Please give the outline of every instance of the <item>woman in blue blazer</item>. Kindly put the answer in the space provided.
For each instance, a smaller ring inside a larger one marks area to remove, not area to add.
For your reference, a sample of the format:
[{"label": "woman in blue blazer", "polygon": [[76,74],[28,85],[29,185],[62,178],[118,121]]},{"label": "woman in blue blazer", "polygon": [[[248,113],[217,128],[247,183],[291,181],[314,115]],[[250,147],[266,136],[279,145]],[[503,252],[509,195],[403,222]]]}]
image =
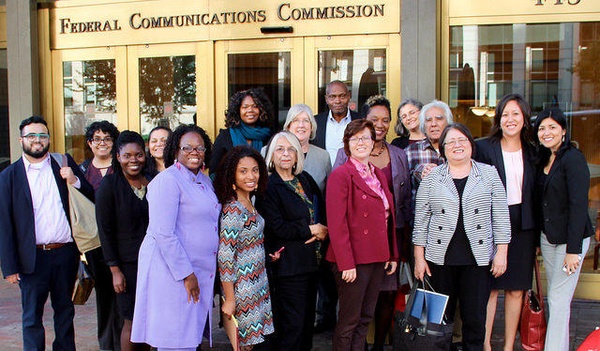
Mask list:
[{"label": "woman in blue blazer", "polygon": [[477,150],[474,159],[495,167],[506,190],[511,222],[511,241],[508,248],[507,271],[501,276],[492,280],[492,287],[487,312],[485,350],[491,350],[491,337],[499,290],[504,290],[505,304],[505,349],[513,349],[520,318],[524,291],[531,288],[536,247],[539,237],[536,227],[533,201],[534,197],[535,179],[533,128],[530,123],[531,110],[529,105],[520,94],[508,94],[501,99],[497,106],[489,138],[477,140],[476,144]]},{"label": "woman in blue blazer", "polygon": [[564,114],[558,107],[543,110],[537,117],[535,128],[540,146],[540,167],[537,180],[537,191],[539,203],[539,222],[542,232],[540,244],[548,283],[547,292],[549,315],[546,339],[546,350],[569,350],[569,327],[570,305],[578,280],[584,256],[588,249],[593,231],[588,212],[588,194],[590,183],[589,169],[584,155],[572,145],[567,130],[567,122]]},{"label": "woman in blue blazer", "polygon": [[459,301],[462,324],[463,350],[482,350],[485,336],[486,308],[490,292],[490,272],[495,277],[501,276],[506,270],[507,247],[510,240],[510,222],[505,190],[495,168],[472,160],[475,143],[467,127],[458,122],[445,127],[440,139],[440,154],[446,161],[423,179],[417,193],[413,237],[415,260],[415,277],[421,281],[426,273],[431,278],[431,282],[436,291],[450,296],[446,310],[446,319],[451,322],[455,314],[456,302]]}]

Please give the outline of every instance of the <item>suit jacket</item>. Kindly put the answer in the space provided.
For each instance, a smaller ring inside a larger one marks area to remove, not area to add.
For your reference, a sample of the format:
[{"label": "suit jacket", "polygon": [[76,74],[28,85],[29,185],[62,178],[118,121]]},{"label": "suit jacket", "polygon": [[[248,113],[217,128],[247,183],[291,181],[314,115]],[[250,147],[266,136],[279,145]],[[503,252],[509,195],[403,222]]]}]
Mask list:
[{"label": "suit jacket", "polygon": [[[521,215],[521,224],[522,230],[534,230],[537,226],[534,208],[534,197],[536,170],[534,163],[534,155],[531,147],[524,147],[522,152],[523,158],[523,179],[522,192]],[[502,154],[501,143],[492,141],[488,138],[476,140],[476,153],[473,158],[477,161],[496,167],[502,183],[506,190],[506,171]]]},{"label": "suit jacket", "polygon": [[[277,276],[289,276],[317,271],[316,243],[305,244],[304,242],[312,237],[309,226],[311,219],[308,206],[300,196],[284,182],[277,172],[273,172],[269,178],[266,192],[256,200],[256,207],[265,220],[265,243],[267,252],[271,253],[285,246],[280,259],[272,264],[273,273]],[[302,172],[296,176],[308,198],[312,201],[315,207],[317,223],[326,224],[324,203],[318,186],[308,173]]]},{"label": "suit jacket", "polygon": [[[389,151],[392,175],[393,192],[395,209],[396,228],[402,228],[410,223],[412,219],[411,198],[412,197],[410,177],[410,171],[406,154],[403,150],[384,141]],[[338,152],[333,168],[334,169],[344,164],[349,159],[342,147]]]},{"label": "suit jacket", "polygon": [[[540,216],[541,226],[549,242],[553,244],[567,244],[566,253],[581,254],[583,239],[594,234],[588,212],[588,194],[590,183],[590,174],[586,159],[582,153],[572,146],[561,155],[556,157],[545,182],[540,197]],[[538,172],[543,172],[542,166]]]},{"label": "suit jacket", "polygon": [[139,249],[146,233],[149,221],[148,202],[145,195],[141,201],[134,193],[130,185],[121,172],[117,172],[104,177],[101,184],[96,193],[96,217],[104,258],[108,266],[118,266],[122,263],[137,262]]},{"label": "suit jacket", "polygon": [[[33,207],[31,194],[23,160],[22,157],[3,171],[0,175],[0,260],[4,277],[15,274],[29,274],[34,271],[36,254],[36,239]],[[68,193],[66,182],[60,175],[60,166],[51,156],[51,165],[65,213],[70,223]],[[87,197],[93,200],[93,189],[87,181],[74,160],[67,154],[68,164],[81,183],[80,191]]]},{"label": "suit jacket", "polygon": [[[327,186],[327,211],[330,245],[327,251],[326,259],[337,264],[339,271],[355,268],[359,264],[393,261],[398,261],[399,254],[395,232],[395,213],[393,197],[387,186],[382,186],[390,207],[390,215],[386,222],[383,201],[365,182],[352,162],[348,161],[333,171],[330,175]],[[386,178],[382,171],[375,167],[376,176],[382,184],[386,184]]]},{"label": "suit jacket", "polygon": [[[316,134],[315,138],[311,142],[312,144],[317,146],[323,149],[326,149],[326,135],[327,119],[329,115],[329,109],[319,114],[315,115],[315,119],[317,124]],[[359,113],[351,110],[350,111],[351,120],[360,119],[361,117]]]},{"label": "suit jacket", "polygon": [[[497,244],[509,244],[511,237],[511,228],[505,190],[495,168],[485,164],[472,161],[472,167],[462,197],[462,206],[464,226],[472,251],[478,266],[486,266],[494,258]],[[438,265],[443,265],[448,246],[455,232],[458,220],[460,199],[447,163],[437,167],[426,177],[422,180],[417,192],[413,236],[413,244],[425,247],[425,259]]]}]

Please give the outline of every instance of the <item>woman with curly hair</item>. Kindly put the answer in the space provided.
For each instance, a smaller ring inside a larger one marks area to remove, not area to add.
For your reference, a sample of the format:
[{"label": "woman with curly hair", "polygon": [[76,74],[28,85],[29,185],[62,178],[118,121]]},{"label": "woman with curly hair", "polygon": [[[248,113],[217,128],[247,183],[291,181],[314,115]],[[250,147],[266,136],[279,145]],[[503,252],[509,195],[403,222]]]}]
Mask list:
[{"label": "woman with curly hair", "polygon": [[164,152],[167,169],[157,175],[148,186],[149,223],[146,235],[140,248],[138,263],[137,290],[133,320],[131,341],[149,344],[161,350],[196,350],[206,330],[210,339],[213,291],[218,245],[218,222],[221,209],[210,180],[201,170],[211,151],[211,142],[205,131],[197,125],[180,125],[168,139]]},{"label": "woman with curly hair", "polygon": [[240,145],[250,145],[259,152],[271,135],[270,125],[273,121],[273,107],[268,97],[262,89],[253,88],[237,92],[231,97],[228,108],[225,113],[226,117],[225,125],[227,129],[221,129],[215,141],[213,151],[213,156],[209,164],[209,169],[212,177],[216,170],[220,161],[230,148]]},{"label": "woman with curly hair", "polygon": [[241,350],[251,350],[255,345],[265,341],[265,336],[274,333],[270,294],[265,262],[264,235],[264,220],[257,212],[251,200],[252,195],[265,190],[268,176],[264,159],[257,151],[248,146],[236,146],[227,153],[219,166],[215,182],[217,196],[222,206],[220,221],[220,239],[218,255],[218,265],[224,299],[221,309],[226,318],[236,317],[239,323],[239,336]]}]

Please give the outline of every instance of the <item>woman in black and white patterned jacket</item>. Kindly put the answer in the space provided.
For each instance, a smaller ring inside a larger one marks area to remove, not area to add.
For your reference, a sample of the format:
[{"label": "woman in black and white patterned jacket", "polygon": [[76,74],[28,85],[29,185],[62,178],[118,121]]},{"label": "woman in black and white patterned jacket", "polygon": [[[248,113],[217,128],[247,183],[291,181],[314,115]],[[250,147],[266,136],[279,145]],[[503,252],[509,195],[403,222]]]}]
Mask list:
[{"label": "woman in black and white patterned jacket", "polygon": [[440,153],[446,162],[436,168],[422,181],[417,193],[413,237],[415,260],[415,277],[421,281],[426,273],[437,292],[449,295],[449,301],[446,310],[446,320],[451,321],[455,315],[456,301],[460,302],[464,350],[482,350],[485,334],[486,307],[491,287],[490,273],[497,278],[505,272],[507,263],[507,247],[511,237],[506,193],[495,167],[473,161],[475,142],[467,127],[457,122],[445,127],[440,139]]}]

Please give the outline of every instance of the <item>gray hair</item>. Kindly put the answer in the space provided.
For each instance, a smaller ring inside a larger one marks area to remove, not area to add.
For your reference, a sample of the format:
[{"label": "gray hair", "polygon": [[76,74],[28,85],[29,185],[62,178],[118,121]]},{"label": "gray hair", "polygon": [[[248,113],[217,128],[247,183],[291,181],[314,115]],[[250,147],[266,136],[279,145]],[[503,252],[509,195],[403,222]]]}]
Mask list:
[{"label": "gray hair", "polygon": [[312,109],[308,105],[302,104],[294,104],[290,109],[287,114],[287,116],[283,128],[285,130],[289,130],[289,126],[295,119],[298,115],[304,112],[308,115],[311,125],[311,129],[310,140],[314,139],[316,135],[317,125],[316,121],[314,117]]},{"label": "gray hair", "polygon": [[447,126],[453,123],[453,116],[451,111],[449,107],[444,101],[434,100],[424,106],[423,107],[419,115],[420,128],[423,134],[427,135],[425,129],[425,116],[429,109],[434,108],[434,107],[442,110],[447,122]]},{"label": "gray hair", "polygon": [[401,109],[407,105],[414,105],[419,111],[423,109],[423,104],[419,101],[415,99],[411,98],[410,98],[401,102],[397,110],[397,119],[396,124],[394,129],[395,133],[399,136],[409,136],[410,132],[404,126],[402,122],[400,113]]},{"label": "gray hair", "polygon": [[296,150],[296,168],[293,173],[296,175],[300,174],[303,170],[304,162],[304,154],[301,147],[300,143],[297,138],[294,134],[286,130],[284,130],[274,135],[271,139],[268,146],[265,159],[269,172],[269,173],[273,173],[274,169],[274,166],[271,166],[273,160],[273,156],[277,143],[280,138],[285,138]]}]

